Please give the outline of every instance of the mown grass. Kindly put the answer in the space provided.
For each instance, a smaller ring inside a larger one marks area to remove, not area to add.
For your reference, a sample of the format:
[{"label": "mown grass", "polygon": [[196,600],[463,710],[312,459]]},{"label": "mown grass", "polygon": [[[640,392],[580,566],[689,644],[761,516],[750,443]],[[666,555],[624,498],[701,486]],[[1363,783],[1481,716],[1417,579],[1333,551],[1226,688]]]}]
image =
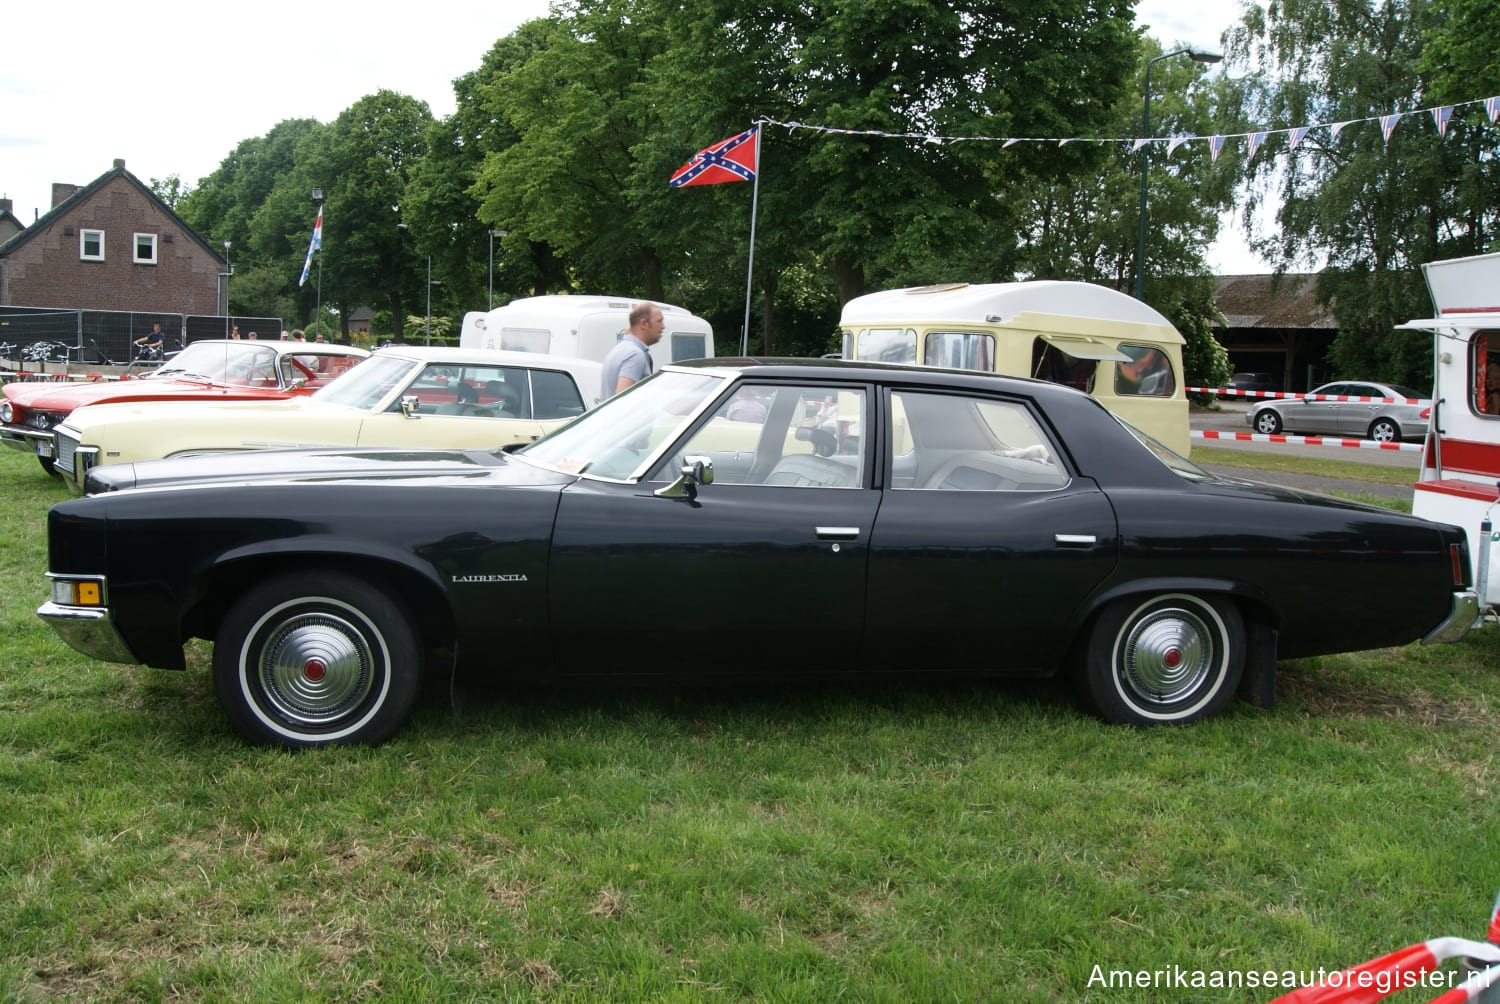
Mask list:
[{"label": "mown grass", "polygon": [[1230,466],[1253,470],[1310,475],[1391,485],[1410,486],[1416,479],[1416,467],[1390,467],[1331,459],[1313,452],[1327,448],[1311,447],[1271,454],[1206,447],[1194,444],[1190,456],[1195,463],[1218,466]]},{"label": "mown grass", "polygon": [[1107,970],[1249,971],[1335,969],[1438,934],[1480,935],[1500,876],[1495,735],[1500,724],[1500,635],[1493,626],[1452,647],[1398,649],[1281,664],[1279,706],[1267,712],[1238,704],[1220,719],[1189,728],[1147,731],[1106,727],[1080,713],[1055,684],[899,685],[736,691],[515,692],[452,714],[442,694],[429,694],[411,724],[385,747],[289,755],[248,748],[233,735],[214,700],[202,645],[181,675],[91,663],[60,644],[32,613],[45,591],[44,509],[64,494],[28,457],[2,452],[0,486],[10,518],[0,533],[0,931],[0,1000],[290,1000],[1267,1001],[1283,991],[1091,986],[1095,965]]}]

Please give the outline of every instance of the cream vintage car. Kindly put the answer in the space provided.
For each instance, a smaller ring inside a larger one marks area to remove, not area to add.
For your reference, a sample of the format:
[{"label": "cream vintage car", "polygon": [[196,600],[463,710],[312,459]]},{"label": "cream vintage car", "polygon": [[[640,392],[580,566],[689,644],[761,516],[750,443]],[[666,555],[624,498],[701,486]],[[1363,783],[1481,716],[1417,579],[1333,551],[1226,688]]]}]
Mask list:
[{"label": "cream vintage car", "polygon": [[360,365],[307,398],[265,402],[161,402],[106,404],[78,408],[55,431],[56,468],[77,491],[84,488],[88,472],[96,466],[204,453],[319,446],[499,447],[529,442],[575,418],[596,402],[601,381],[599,364],[588,360],[493,350],[402,346],[381,349]]}]

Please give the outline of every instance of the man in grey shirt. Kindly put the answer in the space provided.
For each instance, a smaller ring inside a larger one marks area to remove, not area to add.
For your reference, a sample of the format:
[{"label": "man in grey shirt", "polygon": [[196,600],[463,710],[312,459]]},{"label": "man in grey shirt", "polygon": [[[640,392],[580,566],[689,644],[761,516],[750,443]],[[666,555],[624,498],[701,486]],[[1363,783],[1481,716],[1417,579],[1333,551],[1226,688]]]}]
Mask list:
[{"label": "man in grey shirt", "polygon": [[634,306],[628,316],[628,326],[615,346],[602,361],[601,400],[622,391],[643,379],[653,371],[648,349],[660,340],[665,325],[661,309],[654,304],[647,302]]}]

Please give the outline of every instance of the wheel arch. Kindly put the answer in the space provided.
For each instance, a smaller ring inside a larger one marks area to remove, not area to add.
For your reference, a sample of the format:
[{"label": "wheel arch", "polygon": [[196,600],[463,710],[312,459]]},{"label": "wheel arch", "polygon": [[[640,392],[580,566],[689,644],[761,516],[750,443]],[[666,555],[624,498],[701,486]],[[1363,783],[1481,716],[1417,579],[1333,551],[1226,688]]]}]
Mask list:
[{"label": "wheel arch", "polygon": [[308,548],[304,546],[296,550],[269,550],[234,552],[224,555],[196,581],[193,600],[184,617],[184,636],[213,639],[232,604],[251,587],[268,579],[304,571],[341,572],[382,587],[392,598],[411,613],[419,644],[427,650],[449,647],[456,636],[456,625],[447,597],[432,571],[392,555],[350,552],[347,548]]},{"label": "wheel arch", "polygon": [[1239,698],[1255,706],[1269,708],[1274,704],[1276,655],[1280,620],[1275,608],[1263,591],[1230,579],[1210,577],[1154,577],[1121,582],[1103,589],[1091,596],[1076,620],[1064,667],[1073,665],[1081,647],[1087,645],[1095,623],[1104,609],[1117,600],[1171,593],[1188,593],[1226,600],[1233,603],[1239,613],[1246,632],[1245,666],[1236,693]]}]

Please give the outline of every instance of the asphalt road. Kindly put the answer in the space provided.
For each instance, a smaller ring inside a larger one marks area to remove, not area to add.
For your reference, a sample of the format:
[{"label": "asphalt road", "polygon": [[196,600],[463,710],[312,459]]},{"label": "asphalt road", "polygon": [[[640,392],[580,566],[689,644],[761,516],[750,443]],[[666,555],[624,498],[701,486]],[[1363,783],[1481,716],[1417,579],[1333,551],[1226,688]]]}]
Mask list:
[{"label": "asphalt road", "polygon": [[[1227,451],[1322,458],[1343,462],[1409,469],[1414,483],[1417,478],[1421,455],[1419,451],[1394,451],[1335,446],[1320,446],[1194,439],[1191,445]],[[1316,491],[1358,493],[1384,497],[1411,499],[1411,487],[1378,484],[1342,478],[1283,473],[1208,465],[1202,465],[1212,472],[1248,480],[1260,481]],[[1227,432],[1253,432],[1244,419],[1250,405],[1246,402],[1221,402],[1218,412],[1194,409],[1189,416],[1192,430],[1215,430]]]}]

